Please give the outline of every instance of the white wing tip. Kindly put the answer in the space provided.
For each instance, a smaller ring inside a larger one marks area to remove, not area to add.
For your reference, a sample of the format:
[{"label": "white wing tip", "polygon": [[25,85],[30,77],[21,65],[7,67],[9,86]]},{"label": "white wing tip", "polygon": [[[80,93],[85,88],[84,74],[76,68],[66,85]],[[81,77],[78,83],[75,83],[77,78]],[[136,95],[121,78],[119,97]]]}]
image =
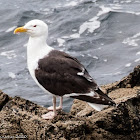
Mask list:
[{"label": "white wing tip", "polygon": [[102,110],[106,107],[108,107],[108,105],[97,104],[93,103],[88,103],[91,107],[98,111],[101,111]]}]

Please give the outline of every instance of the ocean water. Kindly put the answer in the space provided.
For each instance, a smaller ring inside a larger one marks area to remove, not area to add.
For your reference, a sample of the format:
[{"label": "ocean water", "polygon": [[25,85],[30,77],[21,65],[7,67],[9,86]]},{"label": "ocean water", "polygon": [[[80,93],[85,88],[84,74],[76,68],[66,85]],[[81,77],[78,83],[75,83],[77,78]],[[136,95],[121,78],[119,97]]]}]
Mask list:
[{"label": "ocean water", "polygon": [[[51,96],[44,93],[35,83],[32,79],[28,71],[26,61],[26,51],[28,36],[24,34],[16,35],[13,34],[13,30],[19,26],[23,26],[27,22],[33,19],[40,19],[46,22],[49,27],[49,36],[47,40],[49,45],[59,50],[64,51],[77,58],[87,69],[90,74],[96,81],[100,85],[111,83],[119,80],[130,73],[136,65],[140,64],[140,1],[138,0],[58,0],[29,0],[13,0],[15,1],[7,0],[0,0],[0,13],[1,17],[0,24],[0,89],[12,97],[19,96],[32,101],[40,105],[47,107],[53,104],[52,103]],[[64,110],[68,111],[72,104],[72,99],[66,98],[64,100]]]}]

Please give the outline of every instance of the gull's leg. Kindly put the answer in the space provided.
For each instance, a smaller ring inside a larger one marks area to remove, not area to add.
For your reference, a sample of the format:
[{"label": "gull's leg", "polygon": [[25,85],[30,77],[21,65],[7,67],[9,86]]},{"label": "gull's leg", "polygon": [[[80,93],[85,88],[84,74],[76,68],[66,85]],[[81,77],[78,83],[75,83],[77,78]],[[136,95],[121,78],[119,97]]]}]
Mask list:
[{"label": "gull's leg", "polygon": [[42,118],[45,119],[52,119],[57,115],[56,108],[56,98],[57,97],[53,96],[53,111],[51,111],[46,114],[42,115]]},{"label": "gull's leg", "polygon": [[[56,110],[62,110],[63,102],[63,97],[60,97],[60,103],[58,107],[56,107]],[[47,108],[50,112],[51,111],[53,110],[53,106],[51,106]]]},{"label": "gull's leg", "polygon": [[60,103],[58,107],[59,110],[62,110],[63,106],[63,97],[60,97]]},{"label": "gull's leg", "polygon": [[57,97],[53,96],[53,108],[54,116],[58,115],[57,114],[56,109],[56,98]]}]

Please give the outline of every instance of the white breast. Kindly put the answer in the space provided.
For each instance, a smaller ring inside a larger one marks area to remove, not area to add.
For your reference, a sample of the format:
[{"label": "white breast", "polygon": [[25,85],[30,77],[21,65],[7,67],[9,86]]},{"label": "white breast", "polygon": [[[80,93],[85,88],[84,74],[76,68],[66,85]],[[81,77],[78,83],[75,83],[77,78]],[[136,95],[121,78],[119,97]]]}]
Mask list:
[{"label": "white breast", "polygon": [[27,48],[27,63],[30,74],[39,87],[45,91],[45,92],[50,93],[50,92],[45,89],[37,80],[35,76],[35,69],[38,69],[38,61],[48,55],[49,53],[50,52],[54,49],[52,48],[46,44],[42,45],[44,44],[35,43],[31,40],[29,39],[28,45]]}]

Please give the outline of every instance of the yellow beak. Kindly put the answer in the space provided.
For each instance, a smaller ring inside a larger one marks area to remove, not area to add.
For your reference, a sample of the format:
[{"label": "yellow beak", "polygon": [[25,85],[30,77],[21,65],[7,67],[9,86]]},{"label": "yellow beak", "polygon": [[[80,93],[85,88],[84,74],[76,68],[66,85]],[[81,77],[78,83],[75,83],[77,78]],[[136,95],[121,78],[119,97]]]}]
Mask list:
[{"label": "yellow beak", "polygon": [[26,30],[24,27],[19,27],[14,30],[14,34],[16,34],[22,32],[27,32],[27,28]]}]

